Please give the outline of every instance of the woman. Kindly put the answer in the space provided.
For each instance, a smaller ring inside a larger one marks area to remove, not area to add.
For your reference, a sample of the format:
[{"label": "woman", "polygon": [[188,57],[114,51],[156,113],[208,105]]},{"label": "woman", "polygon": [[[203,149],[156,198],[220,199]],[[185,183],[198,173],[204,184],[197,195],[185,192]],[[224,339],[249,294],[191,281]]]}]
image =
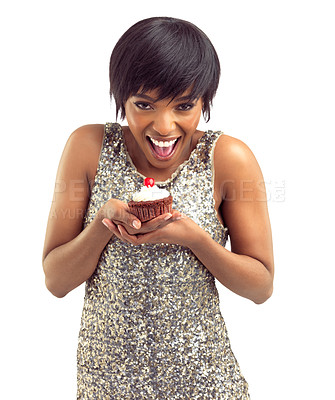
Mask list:
[{"label": "woman", "polygon": [[[220,132],[201,132],[197,128],[202,111],[209,121],[211,104],[218,86],[220,67],[216,52],[206,35],[191,23],[173,18],[150,18],[137,23],[122,36],[113,50],[110,63],[110,91],[122,118],[127,117],[128,126],[113,124],[84,126],[75,131],[68,140],[59,165],[56,190],[47,229],[43,258],[47,287],[56,297],[62,297],[85,281],[86,288],[78,348],[78,399],[249,399],[248,385],[233,354],[219,307],[219,299],[214,277],[230,290],[259,304],[267,300],[272,292],[274,267],[271,233],[262,174],[254,155],[243,142]],[[145,177],[154,178],[158,186],[172,193],[174,210],[142,224],[130,211],[127,204],[133,193],[141,188]],[[229,233],[232,251],[224,248]]]}]

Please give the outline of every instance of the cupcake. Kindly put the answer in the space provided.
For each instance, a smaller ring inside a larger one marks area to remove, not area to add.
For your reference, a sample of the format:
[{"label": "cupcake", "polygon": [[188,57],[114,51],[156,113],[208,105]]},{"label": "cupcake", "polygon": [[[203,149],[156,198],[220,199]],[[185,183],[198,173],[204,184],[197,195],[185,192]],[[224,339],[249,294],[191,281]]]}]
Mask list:
[{"label": "cupcake", "polygon": [[165,189],[161,189],[155,185],[155,182],[153,178],[146,178],[144,181],[144,185],[139,192],[135,193],[132,200],[128,204],[131,213],[135,215],[141,222],[145,222],[150,220],[160,215],[167,213],[171,213],[172,209],[172,201],[173,199],[169,192]]}]

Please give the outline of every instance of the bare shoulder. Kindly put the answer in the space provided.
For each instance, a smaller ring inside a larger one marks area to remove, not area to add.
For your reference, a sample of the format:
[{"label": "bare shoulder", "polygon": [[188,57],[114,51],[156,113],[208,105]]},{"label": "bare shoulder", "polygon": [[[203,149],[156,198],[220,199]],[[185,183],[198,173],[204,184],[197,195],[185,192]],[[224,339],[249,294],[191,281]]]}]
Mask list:
[{"label": "bare shoulder", "polygon": [[104,133],[104,124],[89,124],[80,127],[73,132],[68,139],[67,146],[68,150],[75,159],[84,164],[83,167],[86,171],[88,180],[90,183],[94,179],[99,159]]},{"label": "bare shoulder", "polygon": [[215,160],[222,164],[226,167],[231,167],[231,162],[238,163],[242,166],[244,164],[248,164],[256,160],[254,155],[252,151],[248,146],[248,145],[241,140],[223,133],[218,140],[216,145],[214,154]]},{"label": "bare shoulder", "polygon": [[214,152],[214,164],[216,179],[220,184],[222,192],[226,194],[228,187],[230,187],[238,182],[251,180],[260,181],[263,179],[262,172],[254,154],[247,144],[241,140],[231,136],[224,134],[217,141]]},{"label": "bare shoulder", "polygon": [[82,150],[86,149],[91,146],[95,147],[100,145],[101,147],[102,140],[104,133],[104,124],[89,124],[80,127],[71,134],[69,138],[69,142],[78,148],[78,150]]}]

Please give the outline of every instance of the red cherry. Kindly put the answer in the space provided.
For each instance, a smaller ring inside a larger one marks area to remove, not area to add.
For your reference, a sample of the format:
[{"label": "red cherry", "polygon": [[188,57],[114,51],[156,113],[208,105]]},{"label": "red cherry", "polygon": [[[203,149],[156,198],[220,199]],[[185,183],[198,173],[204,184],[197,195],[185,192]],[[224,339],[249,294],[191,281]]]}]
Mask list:
[{"label": "red cherry", "polygon": [[148,187],[153,187],[155,183],[155,182],[154,178],[145,178],[144,183],[145,186]]}]

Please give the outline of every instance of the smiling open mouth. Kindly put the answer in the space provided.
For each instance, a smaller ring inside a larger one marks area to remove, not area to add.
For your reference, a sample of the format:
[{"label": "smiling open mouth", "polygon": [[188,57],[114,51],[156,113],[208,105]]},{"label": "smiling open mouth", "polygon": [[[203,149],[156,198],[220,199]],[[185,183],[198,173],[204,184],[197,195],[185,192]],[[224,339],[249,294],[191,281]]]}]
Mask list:
[{"label": "smiling open mouth", "polygon": [[149,142],[154,154],[157,158],[164,159],[170,158],[174,152],[177,144],[180,138],[178,138],[168,141],[167,140],[161,141],[155,139],[150,137],[151,136],[147,136],[147,138],[148,142]]}]

